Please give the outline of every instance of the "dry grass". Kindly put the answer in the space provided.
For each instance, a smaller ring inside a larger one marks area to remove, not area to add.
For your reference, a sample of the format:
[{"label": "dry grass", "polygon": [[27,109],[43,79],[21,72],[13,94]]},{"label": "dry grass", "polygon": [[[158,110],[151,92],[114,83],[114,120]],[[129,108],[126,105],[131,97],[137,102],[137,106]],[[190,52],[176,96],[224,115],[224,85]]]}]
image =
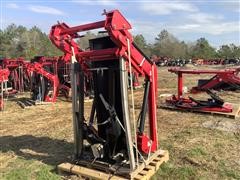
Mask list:
[{"label": "dry grass", "polygon": [[[240,179],[240,121],[226,118],[208,115],[177,112],[158,109],[158,125],[160,148],[170,150],[170,158],[169,162],[163,165],[154,178],[173,179]],[[60,99],[56,104],[39,106],[34,108],[24,110],[19,107],[14,100],[6,102],[6,108],[4,112],[0,112],[0,145],[1,149],[0,154],[0,179],[57,179],[62,178],[56,174],[55,168],[58,163],[71,160],[72,150],[72,140],[71,103]],[[158,88],[159,94],[168,93],[176,93],[176,75],[167,72],[166,67],[159,69],[159,81]],[[230,102],[239,103],[240,97],[238,92],[220,92],[221,97],[228,100]],[[208,122],[222,126],[231,124],[235,127],[234,131],[229,131],[226,128],[221,130],[206,128],[203,124]],[[185,85],[190,87],[195,85],[199,77],[192,76],[185,79]],[[136,94],[136,104],[140,103],[142,95],[137,89]],[[159,102],[164,100],[159,98]]]}]

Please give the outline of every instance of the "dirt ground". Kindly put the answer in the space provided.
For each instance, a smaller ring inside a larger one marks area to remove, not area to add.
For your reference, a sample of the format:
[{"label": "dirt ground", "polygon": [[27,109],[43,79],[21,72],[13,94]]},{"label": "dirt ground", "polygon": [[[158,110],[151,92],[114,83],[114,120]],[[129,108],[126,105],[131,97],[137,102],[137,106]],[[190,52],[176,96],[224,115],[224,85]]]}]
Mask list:
[{"label": "dirt ground", "polygon": [[[56,104],[47,105],[43,105],[27,109],[22,109],[16,104],[16,100],[8,100],[4,111],[0,113],[0,179],[18,180],[33,179],[76,179],[75,176],[62,177],[58,175],[55,168],[59,163],[71,160],[73,152],[73,143],[71,112],[71,103],[61,97]],[[170,159],[167,163],[163,164],[153,179],[240,179],[240,119],[231,119],[226,117],[192,113],[181,112],[157,109],[158,120],[159,142],[161,148],[169,151],[170,155]],[[176,75],[167,72],[167,68],[159,68],[158,95],[176,93]],[[220,97],[229,102],[240,104],[240,92],[219,92]],[[191,87],[196,85],[199,76],[190,76],[185,79],[185,86]],[[163,102],[165,97],[158,98],[159,103]],[[138,90],[134,93],[138,94],[140,90]],[[204,97],[204,95],[199,96]]]}]

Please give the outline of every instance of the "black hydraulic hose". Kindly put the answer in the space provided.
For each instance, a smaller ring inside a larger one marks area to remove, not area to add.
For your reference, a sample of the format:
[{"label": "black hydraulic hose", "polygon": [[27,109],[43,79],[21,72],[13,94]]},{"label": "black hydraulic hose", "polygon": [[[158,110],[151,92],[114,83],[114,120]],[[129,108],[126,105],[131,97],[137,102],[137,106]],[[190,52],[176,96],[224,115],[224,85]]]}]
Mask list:
[{"label": "black hydraulic hose", "polygon": [[148,79],[145,84],[145,88],[144,92],[143,103],[141,111],[140,123],[139,128],[139,132],[142,134],[144,131],[145,119],[147,110],[148,98],[149,94],[150,82]]},{"label": "black hydraulic hose", "polygon": [[213,93],[212,91],[208,89],[207,91],[206,91],[209,96],[210,94],[210,96],[217,104],[222,106],[224,104],[224,100],[220,98],[217,94]]}]

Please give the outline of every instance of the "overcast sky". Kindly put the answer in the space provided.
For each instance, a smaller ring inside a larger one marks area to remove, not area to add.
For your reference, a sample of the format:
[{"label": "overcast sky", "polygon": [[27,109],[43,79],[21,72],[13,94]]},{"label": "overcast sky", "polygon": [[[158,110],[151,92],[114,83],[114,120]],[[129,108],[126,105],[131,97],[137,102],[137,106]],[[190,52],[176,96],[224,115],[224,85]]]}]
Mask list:
[{"label": "overcast sky", "polygon": [[234,43],[240,46],[240,0],[197,0],[193,1],[181,0],[162,1],[158,0],[141,0],[86,0],[27,0],[1,0],[1,16],[0,21],[1,25],[1,29],[12,23],[25,26],[29,28],[35,25],[42,29],[44,32],[48,33],[52,25],[56,24],[56,21],[65,22],[71,26],[83,24],[89,22],[93,22],[103,20],[104,16],[101,15],[104,9],[108,10],[119,9],[132,25],[133,29],[133,34],[143,34],[147,41],[152,43],[157,34],[163,29],[166,29],[175,35],[178,39],[191,42],[201,37],[207,38],[212,45],[216,47],[222,44]]}]

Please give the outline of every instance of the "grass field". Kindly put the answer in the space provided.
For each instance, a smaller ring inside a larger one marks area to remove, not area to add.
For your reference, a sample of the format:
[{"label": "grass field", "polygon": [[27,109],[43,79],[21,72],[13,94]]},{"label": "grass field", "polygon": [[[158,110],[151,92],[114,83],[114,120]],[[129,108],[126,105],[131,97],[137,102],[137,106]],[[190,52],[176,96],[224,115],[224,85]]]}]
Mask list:
[{"label": "grass field", "polygon": [[[0,179],[16,180],[37,179],[41,180],[66,178],[67,179],[77,179],[75,176],[62,177],[57,174],[55,168],[59,163],[71,160],[73,151],[73,143],[71,112],[71,103],[61,99],[56,104],[44,105],[24,110],[19,107],[14,100],[7,100],[5,111],[0,112]],[[170,159],[167,163],[163,164],[153,179],[240,179],[240,120],[217,116],[179,112],[157,109],[158,119],[159,141],[161,149],[167,149],[170,153]],[[176,75],[167,72],[166,67],[159,69],[159,90],[158,94],[169,93],[176,93]],[[239,92],[219,92],[219,95],[228,102],[236,103],[240,103],[240,97]],[[194,86],[199,76],[191,76],[186,79],[185,84],[189,87]],[[159,102],[164,101],[160,97]]]}]

